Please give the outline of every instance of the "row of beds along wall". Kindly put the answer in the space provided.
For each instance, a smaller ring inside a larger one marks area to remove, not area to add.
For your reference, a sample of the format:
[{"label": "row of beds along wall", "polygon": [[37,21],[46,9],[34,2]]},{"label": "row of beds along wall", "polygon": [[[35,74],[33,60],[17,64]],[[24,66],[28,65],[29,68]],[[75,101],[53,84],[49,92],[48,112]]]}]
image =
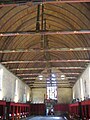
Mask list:
[{"label": "row of beds along wall", "polygon": [[75,120],[73,119],[80,120],[90,120],[90,99],[86,99],[88,100],[74,102],[74,103],[69,104],[69,112],[71,120]]},{"label": "row of beds along wall", "polygon": [[[46,116],[46,107],[45,103],[40,103],[36,104],[34,102],[34,104],[29,102],[25,103],[20,103],[8,102],[1,100],[0,103],[0,120],[18,120],[22,118],[33,116],[40,116],[38,115],[42,116]],[[68,110],[68,104],[58,104],[58,103],[54,105],[54,110],[55,114],[60,115],[62,113],[66,113]]]},{"label": "row of beds along wall", "polygon": [[[45,116],[46,114],[46,107],[44,103],[40,104],[42,103],[36,104],[31,104],[30,102],[26,103],[18,103],[10,102],[2,101],[1,99],[0,104],[0,120],[19,120],[19,119],[31,116],[39,116],[37,115]],[[56,103],[54,106],[54,115],[57,116],[65,115],[69,116],[68,119],[70,120],[74,120],[74,119],[78,120],[82,119],[83,120],[90,120],[90,100],[84,100],[86,101],[77,102],[69,104],[62,104]]]},{"label": "row of beds along wall", "polygon": [[27,103],[22,103],[8,102],[1,100],[0,103],[0,120],[19,120],[19,119],[28,117],[34,115],[43,115],[41,116],[45,115],[45,104],[30,104],[29,102]]}]

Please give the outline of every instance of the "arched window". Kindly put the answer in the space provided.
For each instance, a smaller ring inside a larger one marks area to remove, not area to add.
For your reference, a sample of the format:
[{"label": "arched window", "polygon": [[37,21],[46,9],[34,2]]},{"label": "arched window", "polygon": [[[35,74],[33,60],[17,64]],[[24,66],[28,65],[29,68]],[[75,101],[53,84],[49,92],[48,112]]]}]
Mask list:
[{"label": "arched window", "polygon": [[50,76],[51,77],[47,79],[47,99],[50,99],[57,100],[57,85],[56,78],[55,74],[51,74]]},{"label": "arched window", "polygon": [[16,79],[15,84],[15,97],[14,101],[17,102],[18,102],[18,79]]}]

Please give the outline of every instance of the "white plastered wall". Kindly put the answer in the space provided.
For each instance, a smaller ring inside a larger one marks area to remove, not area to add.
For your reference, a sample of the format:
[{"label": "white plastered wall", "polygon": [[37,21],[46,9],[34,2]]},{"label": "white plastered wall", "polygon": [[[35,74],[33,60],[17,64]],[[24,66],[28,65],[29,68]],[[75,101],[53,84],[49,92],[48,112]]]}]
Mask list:
[{"label": "white plastered wall", "polygon": [[3,65],[0,64],[0,71],[2,69],[3,70],[2,83],[2,91],[1,89],[2,95],[2,99],[6,99],[7,101],[11,101],[9,100],[14,101],[15,99],[15,90],[16,80],[18,80],[18,96],[17,94],[18,98],[18,102],[25,102],[24,93],[25,95],[25,87],[26,89],[26,99],[28,95],[28,101],[30,98],[30,90],[29,86],[28,86],[17,77],[6,69]]},{"label": "white plastered wall", "polygon": [[74,93],[73,98],[79,98],[80,100],[84,100],[84,97],[87,98],[89,97],[90,99],[90,65],[88,65],[88,66],[84,72],[82,74],[75,84],[73,88],[73,95]]}]

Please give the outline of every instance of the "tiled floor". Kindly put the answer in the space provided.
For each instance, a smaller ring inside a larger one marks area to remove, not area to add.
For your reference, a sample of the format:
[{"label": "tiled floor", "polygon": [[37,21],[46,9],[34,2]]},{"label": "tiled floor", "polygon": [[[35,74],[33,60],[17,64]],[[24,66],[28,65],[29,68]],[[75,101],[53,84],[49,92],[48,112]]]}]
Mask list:
[{"label": "tiled floor", "polygon": [[26,120],[67,120],[66,117],[34,117],[32,118],[26,118]]}]

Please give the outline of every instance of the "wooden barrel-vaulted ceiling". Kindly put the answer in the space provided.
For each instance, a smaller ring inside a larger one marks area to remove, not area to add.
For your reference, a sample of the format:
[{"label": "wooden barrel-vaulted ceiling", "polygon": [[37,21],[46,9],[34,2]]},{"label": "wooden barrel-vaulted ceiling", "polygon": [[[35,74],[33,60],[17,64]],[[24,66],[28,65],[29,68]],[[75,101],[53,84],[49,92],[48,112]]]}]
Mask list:
[{"label": "wooden barrel-vaulted ceiling", "polygon": [[[0,8],[0,62],[8,69],[17,76],[23,81],[31,87],[45,87],[47,78],[43,81],[39,81],[38,75],[44,74],[44,78],[48,72],[51,72],[57,74],[58,84],[59,87],[72,87],[76,81],[85,69],[90,62],[90,5],[89,0],[64,0],[60,1],[50,0],[31,1],[17,0],[12,2],[12,4],[7,4],[11,2],[10,0],[3,1],[1,1]],[[62,75],[64,74],[66,78],[65,80],[61,80],[61,75]]]}]

